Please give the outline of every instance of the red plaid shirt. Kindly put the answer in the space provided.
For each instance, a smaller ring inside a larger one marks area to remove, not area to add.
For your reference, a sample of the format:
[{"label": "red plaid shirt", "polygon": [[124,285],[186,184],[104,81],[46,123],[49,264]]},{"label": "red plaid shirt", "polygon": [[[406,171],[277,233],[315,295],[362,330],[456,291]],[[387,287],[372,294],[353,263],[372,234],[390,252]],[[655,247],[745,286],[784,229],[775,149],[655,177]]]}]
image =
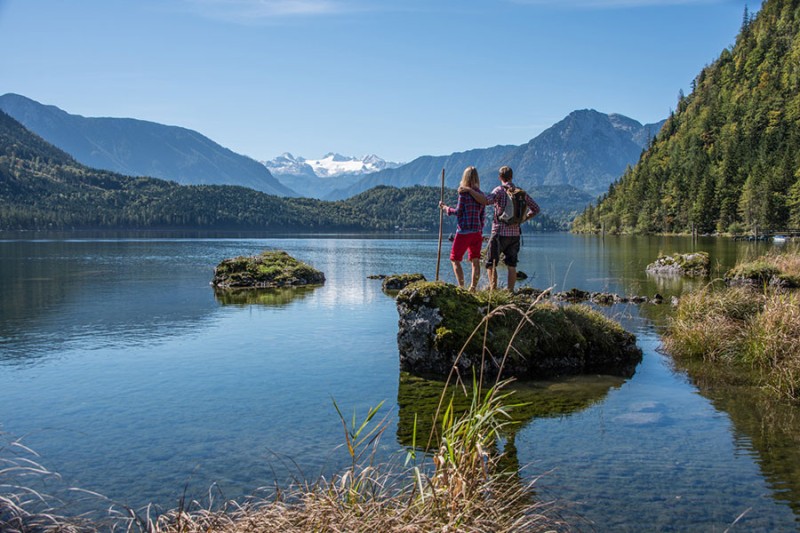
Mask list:
[{"label": "red plaid shirt", "polygon": [[[520,225],[509,225],[497,218],[504,210],[508,201],[508,196],[505,191],[506,185],[500,185],[493,190],[490,194],[486,195],[489,204],[494,204],[494,213],[492,227],[492,234],[500,236],[519,236],[521,233]],[[530,216],[534,216],[541,211],[538,205],[526,192],[525,200],[531,214]]]},{"label": "red plaid shirt", "polygon": [[[482,232],[485,221],[485,207],[477,202],[470,194],[465,192],[460,194],[456,208],[448,207],[447,212],[448,216],[457,215],[457,233],[462,234]],[[473,189],[482,194],[484,194],[478,189]]]}]

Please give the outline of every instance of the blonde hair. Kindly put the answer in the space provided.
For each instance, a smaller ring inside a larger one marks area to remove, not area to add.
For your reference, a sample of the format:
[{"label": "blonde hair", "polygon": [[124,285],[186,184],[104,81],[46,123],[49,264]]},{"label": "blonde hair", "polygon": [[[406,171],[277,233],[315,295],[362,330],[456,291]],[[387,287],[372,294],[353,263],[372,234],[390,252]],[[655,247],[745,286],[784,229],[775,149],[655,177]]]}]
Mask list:
[{"label": "blonde hair", "polygon": [[465,169],[461,179],[460,186],[476,189],[480,189],[480,182],[478,172],[475,166],[470,166]]}]

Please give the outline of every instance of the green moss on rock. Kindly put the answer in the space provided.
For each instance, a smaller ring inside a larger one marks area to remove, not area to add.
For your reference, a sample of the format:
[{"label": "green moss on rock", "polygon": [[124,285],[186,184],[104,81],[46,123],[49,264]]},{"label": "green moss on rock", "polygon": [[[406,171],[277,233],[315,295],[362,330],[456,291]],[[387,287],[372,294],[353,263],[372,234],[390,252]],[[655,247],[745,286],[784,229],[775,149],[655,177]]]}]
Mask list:
[{"label": "green moss on rock", "polygon": [[658,274],[665,274],[691,276],[704,276],[708,275],[710,262],[709,254],[703,251],[683,254],[677,253],[667,256],[660,256],[657,260],[646,267],[647,272]]},{"label": "green moss on rock", "polygon": [[[537,303],[532,307],[535,297],[531,294],[511,294],[505,291],[486,291],[471,293],[453,285],[425,282],[412,284],[398,294],[397,304],[400,317],[398,337],[401,369],[423,375],[444,375],[449,372],[463,346],[487,314],[499,309],[489,320],[485,335],[482,327],[470,340],[458,362],[460,369],[475,368],[496,376],[504,355],[509,352],[503,367],[503,375],[525,378],[537,378],[588,372],[630,376],[641,359],[641,351],[635,346],[635,337],[620,326],[600,313],[584,305],[561,306],[551,303]],[[523,326],[514,338],[514,333],[520,322]]]},{"label": "green moss on rock", "polygon": [[762,286],[767,285],[784,287],[785,288],[796,288],[800,287],[800,277],[782,272],[777,266],[765,260],[755,260],[755,261],[744,263],[736,266],[727,272],[725,276],[726,282],[730,285],[745,285]]},{"label": "green moss on rock", "polygon": [[725,279],[728,285],[746,285],[758,287],[770,286],[791,289],[800,288],[800,253],[796,247],[778,252],[771,252],[753,260],[739,263],[725,274]]},{"label": "green moss on rock", "polygon": [[242,256],[223,260],[215,269],[212,285],[219,288],[266,288],[325,284],[325,277],[323,273],[304,263],[294,258],[284,251],[276,250],[274,251],[265,251],[256,256]]},{"label": "green moss on rock", "polygon": [[382,289],[385,291],[397,291],[401,290],[412,283],[420,281],[425,281],[426,279],[424,275],[420,273],[413,273],[409,274],[401,274],[385,276],[382,283]]}]

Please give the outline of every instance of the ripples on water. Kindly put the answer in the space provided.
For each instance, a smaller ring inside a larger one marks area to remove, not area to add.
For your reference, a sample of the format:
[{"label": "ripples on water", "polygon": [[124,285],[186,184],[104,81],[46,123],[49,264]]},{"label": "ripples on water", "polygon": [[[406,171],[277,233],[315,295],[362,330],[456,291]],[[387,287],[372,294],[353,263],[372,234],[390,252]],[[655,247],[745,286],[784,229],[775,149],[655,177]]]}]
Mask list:
[{"label": "ripples on water", "polygon": [[[0,248],[0,430],[20,437],[41,454],[40,462],[63,475],[63,486],[81,486],[138,507],[150,501],[173,508],[187,483],[191,494],[201,495],[215,482],[227,497],[239,497],[265,485],[341,468],[347,461],[331,397],[346,411],[362,413],[384,399],[395,431],[387,431],[380,454],[393,458],[406,445],[404,425],[411,411],[426,411],[424,386],[398,373],[396,306],[367,275],[418,272],[434,278],[436,239],[379,239],[338,237],[299,239],[108,239],[2,240]],[[747,510],[737,526],[749,530],[795,530],[799,497],[798,427],[789,413],[764,407],[743,392],[699,387],[658,351],[658,330],[670,306],[626,306],[604,309],[636,334],[646,357],[631,380],[585,377],[526,386],[533,405],[512,440],[527,476],[546,473],[537,485],[539,495],[570,503],[563,513],[582,530],[723,530]],[[661,253],[706,249],[722,266],[754,251],[721,239],[693,244],[687,239],[608,238],[528,234],[519,264],[532,286],[612,291],[624,294],[678,294],[696,282],[647,278],[643,267]],[[227,257],[256,254],[266,248],[280,248],[324,271],[328,282],[322,287],[239,296],[215,294],[209,284],[215,264]],[[442,278],[452,282],[453,275],[443,250]]]}]

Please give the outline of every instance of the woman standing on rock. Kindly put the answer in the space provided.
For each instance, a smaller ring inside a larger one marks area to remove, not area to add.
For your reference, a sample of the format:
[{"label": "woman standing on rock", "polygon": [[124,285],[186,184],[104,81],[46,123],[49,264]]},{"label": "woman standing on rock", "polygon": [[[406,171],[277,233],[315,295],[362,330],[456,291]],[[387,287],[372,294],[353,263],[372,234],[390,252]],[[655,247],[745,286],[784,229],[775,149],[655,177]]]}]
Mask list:
[{"label": "woman standing on rock", "polygon": [[[452,208],[439,201],[439,207],[450,216],[457,215],[457,228],[450,255],[458,286],[464,287],[464,274],[461,264],[464,254],[468,251],[468,258],[472,265],[470,291],[476,291],[480,275],[480,255],[482,244],[482,232],[485,220],[485,207],[477,202],[467,191],[459,194],[457,206]],[[460,187],[471,189],[482,195],[478,173],[474,165],[466,168],[462,176]]]}]

